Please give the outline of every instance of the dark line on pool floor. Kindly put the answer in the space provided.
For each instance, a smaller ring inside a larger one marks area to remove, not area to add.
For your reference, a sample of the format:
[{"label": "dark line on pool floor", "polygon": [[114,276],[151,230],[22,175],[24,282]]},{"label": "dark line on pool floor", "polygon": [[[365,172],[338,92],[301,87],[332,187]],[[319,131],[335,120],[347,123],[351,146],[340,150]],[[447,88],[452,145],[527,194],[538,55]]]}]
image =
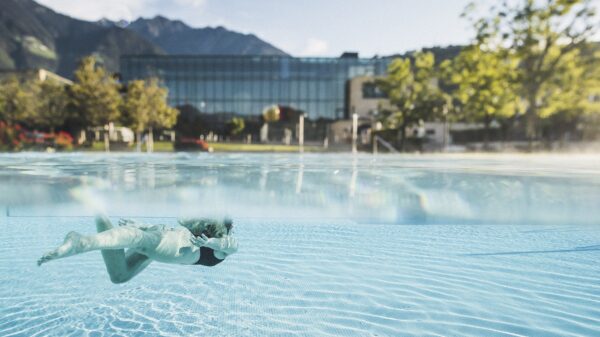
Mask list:
[{"label": "dark line on pool floor", "polygon": [[582,252],[596,251],[600,251],[600,245],[594,245],[596,246],[578,247],[572,249],[552,250],[528,251],[499,252],[485,253],[462,254],[462,256],[491,256],[514,255],[523,255],[536,254],[559,253]]},{"label": "dark line on pool floor", "polygon": [[[307,221],[314,222],[327,222],[338,221],[349,222],[355,225],[384,226],[405,226],[409,227],[418,226],[472,226],[476,227],[499,226],[525,226],[529,227],[544,226],[544,224],[530,223],[524,224],[492,223],[488,222],[484,223],[462,222],[403,222],[399,223],[395,222],[380,222],[376,221],[370,222],[365,222],[364,219],[355,219],[339,217],[284,217],[272,217],[242,216],[237,218],[238,221],[276,221],[303,222]],[[95,215],[27,215],[11,214],[7,208],[7,218],[30,218],[34,219],[45,218],[95,218]],[[110,215],[109,213],[108,218],[156,219],[176,219],[181,218],[178,216],[152,216],[130,215]],[[600,231],[600,226],[593,227],[588,224],[582,224],[579,226],[586,226],[586,229],[576,229],[571,225],[564,230],[551,230],[547,232],[567,232],[590,231]],[[466,256],[489,255],[510,255],[515,253],[507,251],[507,254],[499,253],[466,254]],[[525,231],[520,233],[535,233],[535,230],[531,231]],[[546,229],[538,231],[540,233],[546,233]]]}]

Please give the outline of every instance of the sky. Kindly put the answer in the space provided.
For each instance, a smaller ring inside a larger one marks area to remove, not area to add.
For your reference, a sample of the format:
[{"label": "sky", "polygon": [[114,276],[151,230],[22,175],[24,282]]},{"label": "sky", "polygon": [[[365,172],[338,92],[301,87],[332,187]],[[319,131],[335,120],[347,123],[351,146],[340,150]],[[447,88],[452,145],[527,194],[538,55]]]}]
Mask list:
[{"label": "sky", "polygon": [[[338,56],[345,51],[355,51],[366,57],[395,54],[426,47],[468,43],[473,36],[468,21],[459,17],[469,0],[240,0],[37,0],[42,4],[62,13],[85,20],[98,20],[102,18],[131,21],[141,16],[147,18],[160,15],[173,19],[179,19],[193,27],[220,26],[243,33],[251,33],[294,56]],[[484,3],[491,0],[477,0]]]}]

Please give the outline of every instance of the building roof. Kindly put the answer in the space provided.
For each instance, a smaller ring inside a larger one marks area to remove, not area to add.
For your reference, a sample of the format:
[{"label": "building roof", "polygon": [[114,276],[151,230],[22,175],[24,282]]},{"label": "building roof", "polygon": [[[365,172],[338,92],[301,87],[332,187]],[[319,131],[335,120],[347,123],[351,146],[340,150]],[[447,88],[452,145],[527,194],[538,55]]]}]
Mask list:
[{"label": "building roof", "polygon": [[48,70],[41,68],[33,68],[35,69],[17,70],[0,70],[0,78],[5,78],[11,76],[16,76],[23,79],[24,78],[33,79],[41,81],[51,80],[65,85],[71,85],[74,83],[72,81],[61,76]]}]

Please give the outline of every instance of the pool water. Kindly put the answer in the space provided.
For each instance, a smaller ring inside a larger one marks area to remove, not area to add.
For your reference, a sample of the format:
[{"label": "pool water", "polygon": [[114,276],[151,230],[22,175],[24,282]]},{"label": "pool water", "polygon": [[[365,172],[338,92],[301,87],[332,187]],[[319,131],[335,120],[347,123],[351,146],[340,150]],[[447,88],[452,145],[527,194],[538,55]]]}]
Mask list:
[{"label": "pool water", "polygon": [[[469,156],[447,155],[415,156],[236,154],[111,155],[89,154],[0,154],[0,336],[436,336],[600,336],[600,156]],[[124,216],[145,222],[176,226],[176,217],[197,215],[230,216],[234,219],[234,234],[240,243],[239,251],[214,268],[154,263],[128,283],[116,285],[110,282],[99,251],[51,262],[38,268],[35,262],[42,254],[60,244],[65,234],[73,229],[87,235],[95,232],[91,210],[79,201],[82,193],[93,198],[115,221]]]}]

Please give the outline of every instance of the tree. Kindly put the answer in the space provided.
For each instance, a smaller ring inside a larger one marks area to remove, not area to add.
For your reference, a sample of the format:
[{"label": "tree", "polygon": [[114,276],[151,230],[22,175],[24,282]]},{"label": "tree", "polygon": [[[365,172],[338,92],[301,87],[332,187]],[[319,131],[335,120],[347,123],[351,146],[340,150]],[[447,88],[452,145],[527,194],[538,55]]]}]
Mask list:
[{"label": "tree", "polygon": [[263,119],[266,123],[279,121],[281,117],[281,112],[279,106],[275,105],[274,106],[270,106],[264,109],[263,114],[262,112]]},{"label": "tree", "polygon": [[125,124],[133,129],[136,134],[136,143],[138,152],[141,151],[141,137],[143,132],[147,129],[149,121],[149,110],[150,110],[146,85],[146,82],[142,80],[134,80],[129,83],[127,87],[127,92],[125,95],[123,105],[123,117]]},{"label": "tree", "polygon": [[233,136],[238,135],[245,129],[245,122],[243,118],[235,117],[233,117],[227,124],[227,129],[229,134]]},{"label": "tree", "polygon": [[37,99],[39,103],[37,107],[37,111],[34,117],[34,123],[38,126],[49,129],[53,133],[56,128],[63,126],[66,121],[71,115],[71,111],[68,109],[69,99],[66,89],[64,85],[49,79],[38,83],[39,89]]},{"label": "tree", "polygon": [[441,66],[445,79],[454,86],[453,95],[460,104],[460,118],[469,121],[483,122],[485,131],[484,136],[484,148],[488,148],[490,125],[493,120],[509,117],[515,114],[518,108],[519,101],[514,83],[515,63],[510,58],[506,58],[504,52],[486,49],[485,44],[480,41],[463,49],[459,55],[452,61],[445,61]]},{"label": "tree", "polygon": [[[71,94],[73,106],[87,125],[100,126],[104,126],[108,129],[107,125],[112,122],[116,121],[120,115],[121,98],[116,80],[107,74],[103,68],[96,65],[96,61],[93,57],[89,56],[82,59],[80,64],[75,73],[75,82],[71,88]],[[109,146],[108,131],[105,134],[105,147],[108,152]]]},{"label": "tree", "polygon": [[167,101],[168,95],[168,89],[159,85],[158,79],[153,78],[146,81],[146,85],[145,89],[148,102],[148,126],[149,130],[148,141],[148,151],[153,152],[153,128],[171,128],[176,124],[179,111],[174,108],[169,106]]},{"label": "tree", "polygon": [[167,102],[168,93],[167,89],[160,86],[157,79],[153,78],[147,80],[138,80],[132,81],[128,84],[123,106],[123,120],[125,124],[133,129],[136,133],[137,145],[138,151],[141,150],[141,135],[147,128],[149,131],[147,149],[149,152],[153,151],[153,128],[169,128],[175,125],[179,111],[170,107]]},{"label": "tree", "polygon": [[28,81],[22,80],[15,76],[10,76],[0,84],[0,120],[4,121],[10,126],[23,122],[27,123],[32,121],[37,112],[39,103],[36,98],[39,87],[35,85],[32,81]]},{"label": "tree", "polygon": [[560,112],[574,96],[583,93],[564,89],[578,73],[585,73],[592,70],[592,62],[583,57],[582,50],[587,47],[589,39],[596,33],[598,25],[595,21],[595,13],[591,0],[523,0],[518,2],[506,2],[500,7],[493,9],[493,17],[478,20],[478,37],[497,36],[497,45],[506,46],[512,57],[515,57],[519,64],[516,73],[519,92],[526,105],[526,133],[530,141],[538,136],[537,120]]},{"label": "tree", "polygon": [[281,110],[278,105],[273,105],[267,107],[263,109],[262,115],[263,125],[260,132],[261,134],[260,138],[262,142],[268,142],[269,134],[269,123],[279,121],[281,117]]},{"label": "tree", "polygon": [[[596,52],[596,55],[592,58],[588,55],[582,55],[579,53],[574,53],[566,57],[563,67],[560,71],[565,74],[547,99],[549,103],[545,108],[540,110],[540,116],[550,123],[550,131],[556,131],[562,141],[569,130],[574,128],[581,117],[594,113],[600,113],[600,103],[596,100],[600,95],[600,52]],[[590,67],[581,67],[573,60],[569,60],[569,58],[586,59],[594,66]],[[592,51],[584,51],[587,53]],[[552,132],[548,133],[552,136]]]},{"label": "tree", "polygon": [[447,96],[439,89],[436,76],[435,60],[433,54],[420,52],[413,55],[415,60],[398,58],[390,63],[387,76],[376,81],[377,86],[385,93],[395,110],[385,116],[384,124],[393,127],[399,127],[401,132],[400,151],[404,150],[407,128],[421,121],[432,120],[443,112],[449,103]]}]

